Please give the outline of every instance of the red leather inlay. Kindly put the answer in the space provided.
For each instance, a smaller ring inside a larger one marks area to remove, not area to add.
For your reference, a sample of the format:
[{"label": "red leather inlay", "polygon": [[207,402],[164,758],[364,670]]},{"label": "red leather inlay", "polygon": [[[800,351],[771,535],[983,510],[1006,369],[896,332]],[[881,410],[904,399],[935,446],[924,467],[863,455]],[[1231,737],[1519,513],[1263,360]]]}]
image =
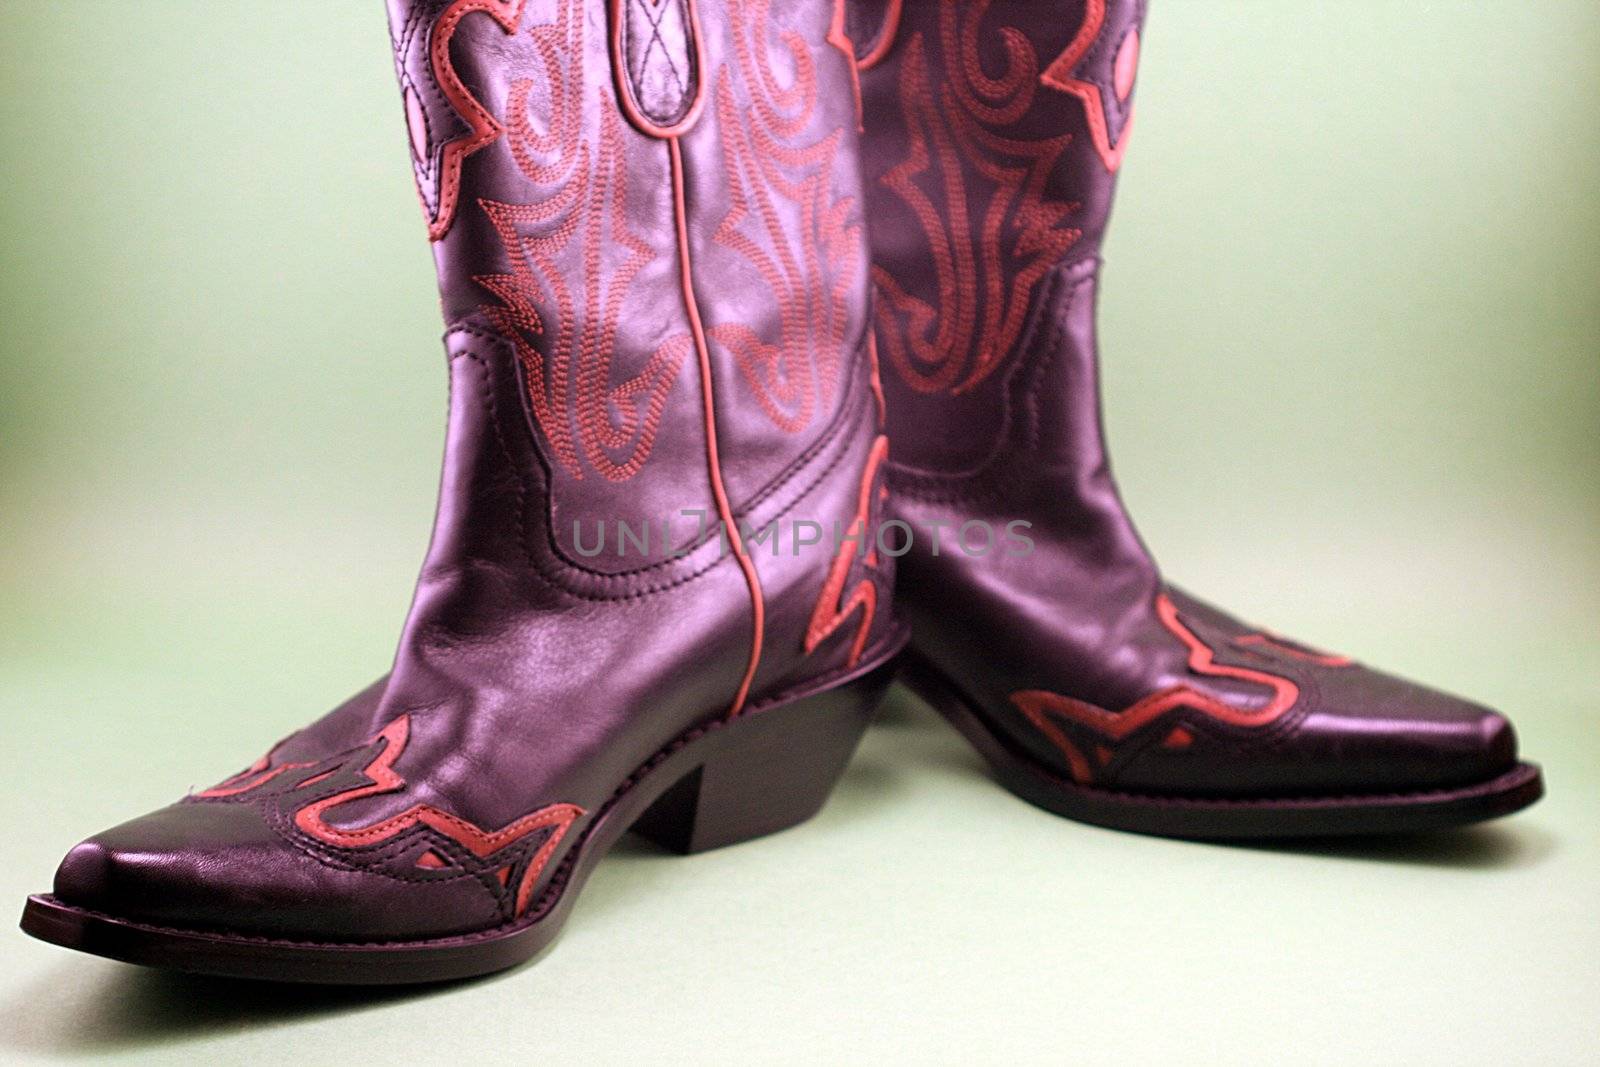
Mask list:
[{"label": "red leather inlay", "polygon": [[1057,717],[1087,729],[1115,744],[1170,713],[1188,711],[1232,726],[1259,727],[1269,725],[1291,709],[1299,697],[1299,687],[1289,679],[1267,672],[1217,663],[1212,649],[1182,622],[1175,604],[1164,594],[1157,597],[1156,610],[1161,623],[1189,649],[1188,666],[1197,674],[1234,679],[1263,686],[1271,690],[1271,699],[1259,708],[1239,707],[1182,684],[1152,694],[1121,711],[1111,711],[1046,690],[1026,690],[1013,693],[1010,701],[1063,753],[1076,781],[1090,782],[1095,774],[1081,750],[1055,721]]},{"label": "red leather inlay", "polygon": [[[244,771],[209,789],[193,794],[197,797],[205,799],[217,799],[246,793],[258,788],[286,773],[315,766],[316,762],[286,763],[275,767],[270,766],[271,752]],[[318,778],[327,777],[319,774]]]},{"label": "red leather inlay", "polygon": [[847,4],[850,0],[835,0],[833,17],[827,37],[827,43],[840,51],[844,57],[849,69],[855,104],[858,130],[864,131],[864,114],[862,93],[854,43],[849,35],[847,27]]},{"label": "red leather inlay", "polygon": [[[574,821],[585,812],[572,804],[551,804],[516,820],[499,830],[487,831],[469,821],[430,805],[416,804],[397,815],[366,826],[348,828],[331,825],[324,817],[331,809],[362,798],[395,792],[405,786],[405,780],[392,769],[409,740],[409,717],[402,714],[372,738],[383,745],[361,772],[368,782],[305,805],[294,814],[294,826],[316,840],[338,848],[361,848],[383,843],[416,826],[424,824],[458,843],[480,858],[488,858],[539,830],[551,831],[525,871],[515,904],[518,915],[528,906],[537,877]],[[316,765],[312,763],[289,763],[267,771],[268,756],[244,774],[196,796],[207,798],[232,796],[251,791],[292,770]],[[430,851],[418,859],[419,866],[430,867],[429,854],[444,867],[443,859]]]},{"label": "red leather inlay", "polygon": [[506,34],[514,34],[527,0],[456,0],[441,14],[432,31],[430,61],[435,79],[445,97],[468,124],[471,132],[443,145],[437,210],[429,225],[429,239],[437,241],[446,236],[453,223],[459,198],[462,163],[467,157],[494,142],[503,132],[503,126],[472,94],[455,71],[450,54],[450,42],[464,17],[474,12],[482,12],[492,17]]},{"label": "red leather inlay", "polygon": [[[1076,77],[1075,68],[1094,44],[1103,27],[1106,11],[1106,0],[1085,0],[1084,22],[1068,48],[1039,76],[1043,84],[1074,96],[1080,100],[1094,147],[1107,170],[1114,173],[1120,167],[1129,138],[1133,116],[1129,112],[1116,143],[1112,144],[1099,85]],[[1127,42],[1120,48],[1115,63],[1115,90],[1121,100],[1131,93],[1137,61],[1137,36],[1129,36],[1134,48],[1129,55]]]},{"label": "red leather inlay", "polygon": [[903,4],[903,0],[889,0],[883,18],[879,31],[869,51],[857,61],[858,72],[873,68],[885,59],[893,47],[899,28]]},{"label": "red leather inlay", "polygon": [[427,120],[420,98],[415,90],[408,87],[405,91],[404,96],[407,124],[413,154],[418,161],[428,158],[429,150]]},{"label": "red leather inlay", "polygon": [[861,579],[846,595],[845,588],[855,558],[860,555],[870,560],[875,558],[874,552],[876,531],[871,528],[872,510],[881,467],[888,454],[888,438],[880,435],[874,442],[861,478],[856,514],[849,531],[855,541],[845,541],[833,560],[813,610],[804,640],[805,651],[809,654],[843,625],[860,608],[861,618],[846,661],[848,667],[858,663],[865,647],[877,605],[877,589],[870,577]]},{"label": "red leather inlay", "polygon": [[1125,102],[1132,92],[1136,75],[1139,53],[1140,39],[1137,29],[1129,32],[1119,49],[1114,64],[1114,87],[1118,100]]}]

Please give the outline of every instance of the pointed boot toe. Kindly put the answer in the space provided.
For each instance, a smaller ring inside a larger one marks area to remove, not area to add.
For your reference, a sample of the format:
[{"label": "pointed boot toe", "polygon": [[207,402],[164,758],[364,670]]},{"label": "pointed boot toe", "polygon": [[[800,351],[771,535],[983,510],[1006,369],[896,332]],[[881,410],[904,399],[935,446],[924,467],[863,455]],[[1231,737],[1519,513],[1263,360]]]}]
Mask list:
[{"label": "pointed boot toe", "polygon": [[532,958],[554,939],[592,867],[630,827],[687,854],[794,827],[820,810],[890,682],[907,633],[892,611],[893,558],[865,545],[883,515],[886,442],[873,343],[852,57],[839,44],[836,0],[798,0],[771,8],[721,1],[547,0],[495,4],[392,0],[388,7],[415,177],[437,268],[450,390],[443,477],[432,538],[390,674],[223,783],[80,844],[60,867],[55,893],[29,899],[23,928],[44,940],[133,962],[241,977],[344,983],[426,982],[488,973]]},{"label": "pointed boot toe", "polygon": [[[1133,122],[1145,0],[876,3],[852,2],[864,103],[866,180],[878,299],[875,322],[893,456],[888,463],[892,519],[915,534],[899,560],[898,605],[914,629],[906,676],[982,751],[1007,787],[1051,811],[1105,826],[1192,838],[1420,831],[1498,817],[1534,803],[1542,790],[1538,768],[1519,762],[1509,724],[1500,715],[1246,625],[1168,586],[1126,511],[1113,478],[1102,428],[1096,319],[1103,241]],[[1225,504],[1198,520],[1225,536],[1233,519]],[[1184,466],[1182,441],[1170,442],[1173,466]]]},{"label": "pointed boot toe", "polygon": [[115,854],[113,849],[97,839],[91,838],[79,844],[69,851],[58,867],[53,882],[53,896],[65,903],[88,910],[108,911],[114,907],[113,866]]},{"label": "pointed boot toe", "polygon": [[1287,749],[1298,749],[1302,787],[1330,791],[1402,792],[1453,787],[1488,781],[1516,767],[1518,746],[1511,720],[1487,707],[1393,679],[1386,679],[1398,692],[1395,699],[1336,705],[1329,694],[1323,694],[1324,705],[1309,712]]},{"label": "pointed boot toe", "polygon": [[1363,694],[1358,698],[1327,679],[1278,730],[1256,735],[1190,719],[1178,744],[1157,736],[1119,762],[1104,780],[1118,789],[1172,796],[1258,798],[1424,796],[1480,786],[1518,769],[1517,741],[1510,721],[1498,711],[1352,665],[1345,669]]},{"label": "pointed boot toe", "polygon": [[336,942],[433,937],[478,929],[504,918],[493,890],[451,877],[407,879],[403,861],[360,869],[333,866],[273,830],[258,804],[184,801],[115,827],[74,847],[57,870],[52,898],[61,905],[135,926],[254,938]]}]

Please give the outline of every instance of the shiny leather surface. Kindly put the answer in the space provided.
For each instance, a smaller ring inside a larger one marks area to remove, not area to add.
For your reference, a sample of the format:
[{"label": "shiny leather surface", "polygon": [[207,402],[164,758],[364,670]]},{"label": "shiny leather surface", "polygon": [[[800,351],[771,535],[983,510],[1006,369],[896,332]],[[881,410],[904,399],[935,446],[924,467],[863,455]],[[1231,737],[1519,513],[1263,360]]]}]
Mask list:
[{"label": "shiny leather surface", "polygon": [[[1517,747],[1507,720],[1489,709],[1272,637],[1168,586],[1132,525],[1112,479],[1101,428],[1095,331],[1099,255],[1119,165],[1133,128],[1133,71],[1145,14],[1143,0],[1010,0],[910,3],[858,0],[851,12],[858,41],[874,41],[861,76],[866,118],[864,153],[878,303],[877,329],[894,451],[890,469],[894,515],[921,533],[943,524],[946,549],[936,554],[926,536],[900,562],[899,606],[914,628],[913,645],[1010,745],[1062,777],[1107,788],[1172,795],[1259,796],[1400,792],[1482,781],[1514,765]],[[982,521],[999,530],[1015,520],[1028,521],[1034,549],[1024,558],[999,552],[976,558],[948,548],[963,523]]]},{"label": "shiny leather surface", "polygon": [[[151,922],[331,941],[413,939],[483,928],[526,913],[589,816],[646,760],[688,729],[731,712],[760,633],[750,700],[799,686],[847,665],[862,626],[869,647],[889,633],[890,559],[850,560],[847,581],[872,586],[878,607],[817,636],[813,618],[827,614],[833,544],[751,548],[765,621],[756,628],[753,593],[729,545],[679,513],[718,511],[707,433],[713,433],[729,505],[743,526],[852,523],[880,429],[867,342],[867,267],[849,50],[829,42],[833,4],[569,0],[390,0],[390,21],[418,188],[437,260],[451,385],[448,433],[436,527],[391,672],[221,786],[92,838],[67,856],[55,888],[62,901]],[[659,524],[674,523],[647,548],[589,554],[597,523]],[[712,410],[704,399],[694,316],[703,321]]]}]

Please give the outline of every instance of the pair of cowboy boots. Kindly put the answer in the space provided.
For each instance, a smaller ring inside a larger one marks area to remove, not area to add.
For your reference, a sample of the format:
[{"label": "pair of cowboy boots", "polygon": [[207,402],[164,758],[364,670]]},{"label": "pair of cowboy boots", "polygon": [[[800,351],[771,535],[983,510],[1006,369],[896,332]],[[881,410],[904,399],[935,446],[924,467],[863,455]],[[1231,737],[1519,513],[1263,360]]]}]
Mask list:
[{"label": "pair of cowboy boots", "polygon": [[1121,507],[1101,442],[1093,328],[1099,252],[1130,121],[1144,0],[389,0],[391,33],[415,172],[438,268],[451,384],[447,450],[434,536],[390,673],[223,783],[78,844],[58,868],[53,893],[29,899],[23,928],[42,939],[128,961],[228,975],[342,983],[421,982],[483,973],[525,961],[555,936],[591,868],[627,829],[688,853],[775,832],[812,816],[836,782],[895,671],[946,714],[1022,798],[1076,819],[1143,832],[1204,838],[1415,830],[1482,820],[1527,806],[1542,788],[1501,715],[1250,627],[1164,583]]}]

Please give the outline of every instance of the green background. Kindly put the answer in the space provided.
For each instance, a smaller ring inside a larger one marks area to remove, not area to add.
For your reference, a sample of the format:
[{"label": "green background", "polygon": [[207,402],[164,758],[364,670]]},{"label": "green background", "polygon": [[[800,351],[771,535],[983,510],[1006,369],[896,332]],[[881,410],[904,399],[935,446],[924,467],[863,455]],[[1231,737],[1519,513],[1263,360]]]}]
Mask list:
[{"label": "green background", "polygon": [[[1146,37],[1136,127],[1108,255],[1103,324],[1109,428],[1125,493],[1171,576],[1259,622],[1495,703],[1515,715],[1528,755],[1546,762],[1552,796],[1505,824],[1421,840],[1299,848],[1222,848],[1124,836],[1056,820],[1003,793],[927,709],[898,695],[823,816],[779,837],[686,862],[629,844],[602,865],[554,953],[537,965],[494,980],[404,995],[295,992],[154,975],[0,933],[0,1057],[51,1060],[127,1055],[155,1062],[357,1062],[433,1058],[506,1062],[823,1061],[1595,1062],[1600,984],[1600,152],[1600,11],[1591,0],[1504,3],[1157,0]],[[431,266],[413,194],[381,3],[106,3],[4,3],[0,45],[0,805],[6,828],[0,903],[46,887],[58,855],[79,838],[218,778],[385,669],[428,534],[446,387]]]}]

